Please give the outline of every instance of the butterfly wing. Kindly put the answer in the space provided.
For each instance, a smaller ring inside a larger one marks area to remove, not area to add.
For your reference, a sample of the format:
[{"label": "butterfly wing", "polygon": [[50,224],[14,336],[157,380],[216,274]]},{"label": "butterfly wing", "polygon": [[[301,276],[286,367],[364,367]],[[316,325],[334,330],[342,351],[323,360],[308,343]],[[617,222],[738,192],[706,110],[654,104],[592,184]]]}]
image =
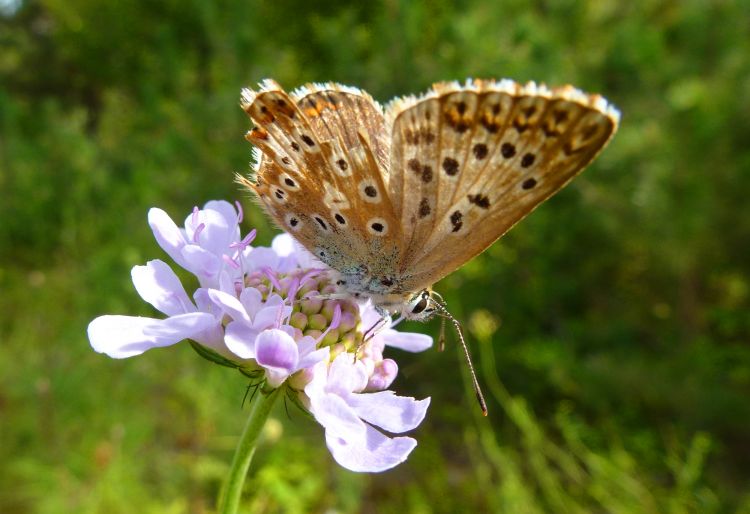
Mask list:
[{"label": "butterfly wing", "polygon": [[383,112],[379,105],[363,92],[335,84],[305,86],[289,95],[274,81],[264,81],[259,92],[244,89],[241,105],[256,125],[245,137],[260,150],[254,181],[240,177],[240,182],[255,192],[264,208],[281,228],[289,232],[312,253],[332,267],[344,273],[364,274],[377,273],[384,268],[391,269],[400,252],[398,244],[401,240],[400,227],[387,193],[387,165],[390,138],[386,130]]},{"label": "butterfly wing", "polygon": [[435,84],[430,92],[420,99],[410,98],[396,100],[386,109],[392,128],[390,190],[395,211],[400,218],[402,231],[406,236],[399,270],[408,278],[405,284],[410,290],[419,290],[436,282],[484,250],[542,202],[560,189],[587,166],[616,131],[620,114],[599,95],[587,95],[569,86],[551,90],[531,83],[525,86],[505,80],[468,82],[464,87],[454,83]]}]

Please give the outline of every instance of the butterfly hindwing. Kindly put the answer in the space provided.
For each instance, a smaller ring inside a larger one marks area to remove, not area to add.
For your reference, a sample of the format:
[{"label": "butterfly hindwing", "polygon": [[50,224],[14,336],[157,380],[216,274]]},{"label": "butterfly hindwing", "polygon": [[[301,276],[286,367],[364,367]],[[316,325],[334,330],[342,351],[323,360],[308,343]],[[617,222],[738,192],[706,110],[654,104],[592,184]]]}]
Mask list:
[{"label": "butterfly hindwing", "polygon": [[[389,191],[404,234],[403,251],[408,252],[410,248],[418,248],[433,231],[437,209],[435,202],[441,186],[438,166],[440,145],[439,136],[439,105],[434,99],[417,103],[404,114],[404,121],[393,126],[390,164]],[[402,260],[409,258],[402,254]]]}]

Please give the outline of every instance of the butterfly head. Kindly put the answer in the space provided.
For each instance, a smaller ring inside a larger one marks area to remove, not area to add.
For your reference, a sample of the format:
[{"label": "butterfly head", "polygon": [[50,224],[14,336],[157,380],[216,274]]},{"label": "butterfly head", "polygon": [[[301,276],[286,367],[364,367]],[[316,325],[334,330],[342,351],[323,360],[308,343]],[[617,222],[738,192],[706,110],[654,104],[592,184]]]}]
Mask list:
[{"label": "butterfly head", "polygon": [[425,321],[431,318],[435,315],[437,307],[437,302],[432,291],[428,289],[424,289],[410,297],[405,304],[402,313],[407,320]]},{"label": "butterfly head", "polygon": [[487,406],[479,385],[466,343],[464,339],[460,324],[454,316],[449,312],[445,303],[441,296],[436,292],[429,289],[424,289],[410,297],[405,303],[401,311],[402,315],[405,319],[419,321],[425,321],[436,315],[442,317],[441,333],[438,348],[442,351],[444,340],[444,329],[446,320],[453,324],[462,346],[470,371],[476,396],[482,410],[483,415],[487,415]]}]

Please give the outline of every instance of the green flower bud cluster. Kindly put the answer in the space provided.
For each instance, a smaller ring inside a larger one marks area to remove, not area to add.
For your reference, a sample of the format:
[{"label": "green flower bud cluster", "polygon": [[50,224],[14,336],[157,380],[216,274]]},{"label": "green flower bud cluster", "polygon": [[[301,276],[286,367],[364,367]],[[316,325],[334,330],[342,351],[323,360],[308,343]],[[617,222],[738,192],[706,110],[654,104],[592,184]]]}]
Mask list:
[{"label": "green flower bud cluster", "polygon": [[246,286],[255,288],[260,291],[264,300],[271,294],[275,293],[287,299],[292,282],[306,276],[305,282],[297,290],[289,324],[299,332],[299,336],[310,336],[317,340],[331,324],[336,306],[341,308],[341,319],[337,328],[328,331],[319,344],[320,347],[331,346],[331,361],[341,352],[353,352],[362,347],[363,333],[359,330],[361,323],[358,306],[354,301],[347,299],[321,299],[337,291],[327,271],[322,271],[312,276],[309,271],[297,270],[287,274],[277,274],[278,283],[274,285],[268,276],[261,272],[253,272],[246,277]]}]

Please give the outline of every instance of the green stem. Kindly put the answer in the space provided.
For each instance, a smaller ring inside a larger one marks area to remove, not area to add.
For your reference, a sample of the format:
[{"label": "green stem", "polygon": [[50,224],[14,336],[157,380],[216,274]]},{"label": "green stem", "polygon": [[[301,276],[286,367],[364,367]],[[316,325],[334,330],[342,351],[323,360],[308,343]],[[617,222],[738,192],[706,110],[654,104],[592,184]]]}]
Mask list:
[{"label": "green stem", "polygon": [[250,405],[250,413],[233,458],[229,474],[220,495],[218,514],[236,514],[239,506],[243,487],[251,461],[257,445],[260,433],[266,421],[280,389],[276,388],[268,394],[257,391]]}]

